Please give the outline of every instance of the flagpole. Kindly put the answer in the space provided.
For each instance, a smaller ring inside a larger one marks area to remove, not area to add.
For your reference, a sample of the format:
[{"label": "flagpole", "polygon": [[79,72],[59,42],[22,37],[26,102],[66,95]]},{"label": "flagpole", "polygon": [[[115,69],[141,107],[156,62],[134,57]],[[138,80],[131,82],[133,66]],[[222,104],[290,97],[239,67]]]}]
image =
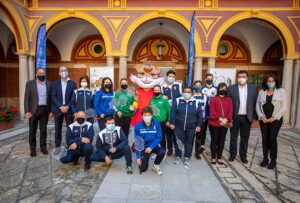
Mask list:
[{"label": "flagpole", "polygon": [[40,68],[44,69],[46,73],[46,42],[47,38],[46,31],[46,24],[44,23],[39,27],[36,40],[36,45],[35,62],[35,70],[36,70]]},{"label": "flagpole", "polygon": [[187,85],[191,87],[192,85],[193,75],[193,71],[194,53],[194,41],[195,23],[195,11],[194,11],[192,16],[191,25],[189,40],[189,47],[188,64],[188,78]]}]

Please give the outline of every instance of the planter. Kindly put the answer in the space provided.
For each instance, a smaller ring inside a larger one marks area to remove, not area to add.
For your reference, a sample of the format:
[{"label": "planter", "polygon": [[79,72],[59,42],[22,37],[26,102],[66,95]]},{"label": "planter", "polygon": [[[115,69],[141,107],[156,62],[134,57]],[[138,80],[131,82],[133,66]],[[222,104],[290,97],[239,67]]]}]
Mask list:
[{"label": "planter", "polygon": [[0,121],[0,131],[8,130],[9,129],[14,128],[14,121],[10,122],[2,121]]}]

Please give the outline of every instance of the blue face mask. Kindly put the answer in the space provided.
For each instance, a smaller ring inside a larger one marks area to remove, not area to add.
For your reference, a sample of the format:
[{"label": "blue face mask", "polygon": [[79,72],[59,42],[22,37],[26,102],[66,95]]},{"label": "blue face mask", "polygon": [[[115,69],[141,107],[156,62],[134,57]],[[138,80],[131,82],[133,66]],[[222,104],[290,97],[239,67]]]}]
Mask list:
[{"label": "blue face mask", "polygon": [[202,89],[201,87],[194,87],[194,91],[197,93],[200,93]]},{"label": "blue face mask", "polygon": [[267,85],[269,89],[274,89],[275,87],[275,82],[267,82]]},{"label": "blue face mask", "polygon": [[107,124],[106,126],[107,130],[112,131],[116,130],[115,129],[115,124]]},{"label": "blue face mask", "polygon": [[206,80],[206,82],[209,86],[210,85],[213,83],[213,80]]},{"label": "blue face mask", "polygon": [[152,116],[143,116],[143,121],[146,123],[150,123],[152,119]]}]

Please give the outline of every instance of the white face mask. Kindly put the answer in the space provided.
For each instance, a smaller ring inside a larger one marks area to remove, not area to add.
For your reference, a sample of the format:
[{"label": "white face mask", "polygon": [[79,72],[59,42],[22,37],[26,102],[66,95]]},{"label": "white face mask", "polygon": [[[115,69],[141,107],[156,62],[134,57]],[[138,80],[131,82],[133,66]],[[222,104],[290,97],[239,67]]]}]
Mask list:
[{"label": "white face mask", "polygon": [[185,100],[189,100],[192,96],[192,94],[190,93],[183,93],[183,97]]},{"label": "white face mask", "polygon": [[238,81],[239,84],[242,85],[246,84],[247,83],[247,79],[245,78],[239,78]]},{"label": "white face mask", "polygon": [[143,116],[143,119],[145,123],[150,123],[152,119],[152,116]]},{"label": "white face mask", "polygon": [[67,78],[68,76],[68,71],[63,71],[58,74],[62,77],[60,78]]},{"label": "white face mask", "polygon": [[87,86],[87,82],[81,82],[81,86],[82,88],[86,88]]}]

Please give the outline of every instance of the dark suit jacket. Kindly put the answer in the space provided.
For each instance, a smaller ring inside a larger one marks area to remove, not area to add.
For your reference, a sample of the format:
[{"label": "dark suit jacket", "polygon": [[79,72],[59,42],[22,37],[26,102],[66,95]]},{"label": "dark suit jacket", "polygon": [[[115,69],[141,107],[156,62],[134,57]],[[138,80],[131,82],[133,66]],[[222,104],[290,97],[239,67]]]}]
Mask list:
[{"label": "dark suit jacket", "polygon": [[[257,119],[256,110],[257,91],[257,87],[255,85],[251,84],[248,83],[247,86],[247,117],[250,123],[251,122],[252,124],[253,119]],[[228,96],[232,99],[233,105],[233,119],[235,119],[238,115],[238,113],[240,105],[239,92],[238,88],[238,84],[235,84],[228,87]]]},{"label": "dark suit jacket", "polygon": [[[38,107],[38,95],[37,84],[36,80],[29,80],[31,81],[27,81],[26,86],[24,98],[24,107],[25,113],[29,112],[33,115],[34,115]],[[51,85],[49,81],[46,81],[47,95],[47,105],[48,111],[50,111],[50,107],[51,101],[50,103],[51,95]]]},{"label": "dark suit jacket", "polygon": [[[51,97],[52,103],[51,108],[51,112],[55,114],[62,114],[60,108],[63,104],[62,88],[61,81],[62,80],[57,80],[52,83]],[[74,90],[76,90],[77,89],[76,84],[73,80],[68,80],[67,83],[65,95],[65,101],[66,105],[70,107],[72,97]]]}]

